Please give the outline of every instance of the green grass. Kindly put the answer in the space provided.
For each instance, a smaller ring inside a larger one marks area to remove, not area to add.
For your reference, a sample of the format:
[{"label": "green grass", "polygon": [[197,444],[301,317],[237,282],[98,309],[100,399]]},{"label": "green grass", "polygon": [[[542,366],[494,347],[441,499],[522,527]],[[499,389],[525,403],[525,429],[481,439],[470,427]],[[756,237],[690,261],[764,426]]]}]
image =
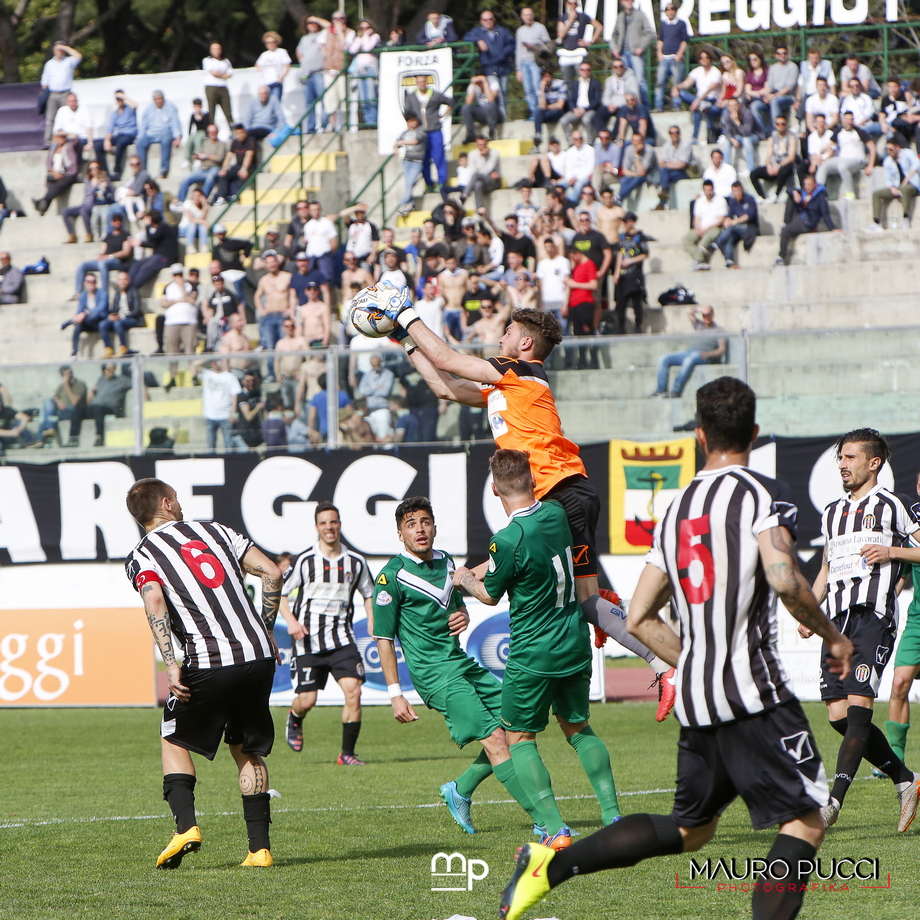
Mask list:
[{"label": "green grass", "polygon": [[[439,920],[458,914],[484,919],[494,917],[515,846],[531,838],[524,815],[515,804],[483,804],[509,798],[493,778],[478,789],[473,814],[479,833],[469,838],[455,826],[444,807],[419,808],[438,802],[437,787],[462,772],[476,751],[455,749],[439,716],[425,709],[415,725],[397,726],[387,708],[367,709],[358,752],[370,762],[364,769],[334,766],[340,743],[339,710],[316,709],[305,722],[305,751],[298,756],[287,748],[282,735],[284,711],[276,710],[277,744],[269,762],[272,784],[283,796],[273,801],[272,845],[276,863],[271,871],[238,868],[247,848],[232,760],[223,751],[213,764],[199,758],[198,808],[205,846],[174,872],[155,872],[154,859],[170,838],[173,825],[161,796],[157,711],[151,710],[3,710],[0,714],[4,750],[0,767],[0,918],[167,918],[171,920],[228,920],[232,918]],[[920,915],[916,830],[896,834],[896,802],[889,781],[858,780],[837,825],[828,834],[822,857],[879,857],[883,874],[892,873],[891,890],[809,894],[802,920],[913,920]],[[675,889],[675,874],[689,878],[688,855],[648,861],[633,868],[577,878],[556,890],[531,916],[578,920],[734,920],[750,916],[749,895]],[[669,812],[671,795],[674,779],[678,727],[673,720],[657,726],[652,704],[595,705],[591,722],[610,749],[624,812]],[[567,822],[585,835],[598,827],[598,811],[574,753],[554,729],[542,737],[541,749]],[[717,839],[697,857],[761,857],[768,851],[773,831],[752,832],[745,808],[737,802],[725,813]],[[441,850],[487,861],[491,873],[470,892],[432,893],[431,857]],[[838,746],[819,705],[807,706],[822,751],[832,763]]]}]

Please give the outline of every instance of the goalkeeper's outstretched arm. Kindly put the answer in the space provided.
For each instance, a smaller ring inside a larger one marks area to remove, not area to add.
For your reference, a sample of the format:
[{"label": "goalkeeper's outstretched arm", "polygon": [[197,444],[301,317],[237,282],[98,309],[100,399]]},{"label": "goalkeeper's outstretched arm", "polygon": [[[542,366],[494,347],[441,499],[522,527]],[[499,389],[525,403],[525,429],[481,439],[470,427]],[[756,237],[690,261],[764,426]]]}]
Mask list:
[{"label": "goalkeeper's outstretched arm", "polygon": [[[398,315],[398,323],[407,331],[414,341],[419,351],[423,352],[436,370],[445,372],[475,383],[497,383],[503,375],[487,361],[474,355],[458,353],[427,327],[411,308]],[[481,405],[481,399],[475,405]],[[420,373],[424,374],[419,367]]]},{"label": "goalkeeper's outstretched arm", "polygon": [[[419,346],[409,354],[409,359],[438,398],[454,401],[481,409],[484,404],[482,393],[479,385],[469,380],[455,378],[443,371],[438,370],[421,349]],[[413,323],[413,331],[422,324]]]}]

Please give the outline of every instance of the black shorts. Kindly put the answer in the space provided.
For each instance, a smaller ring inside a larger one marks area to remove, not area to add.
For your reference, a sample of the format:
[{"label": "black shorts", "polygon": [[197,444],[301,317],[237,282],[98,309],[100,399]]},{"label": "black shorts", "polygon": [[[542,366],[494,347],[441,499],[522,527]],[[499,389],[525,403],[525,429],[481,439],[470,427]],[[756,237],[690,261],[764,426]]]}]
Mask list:
[{"label": "black shorts", "polygon": [[896,629],[891,619],[878,617],[870,605],[855,605],[832,620],[842,633],[850,638],[854,647],[850,675],[843,681],[825,666],[828,654],[826,643],[822,645],[820,691],[822,701],[845,699],[850,695],[876,698],[883,672],[894,651],[896,636]]},{"label": "black shorts", "polygon": [[324,689],[330,674],[337,681],[344,677],[357,678],[361,683],[365,682],[365,668],[358,648],[353,643],[340,648],[321,653],[308,653],[290,658],[291,678],[296,694]]},{"label": "black shorts", "polygon": [[722,814],[739,794],[747,806],[754,829],[764,829],[802,816],[827,804],[829,793],[824,767],[806,717],[798,700],[793,700],[759,714],[716,726],[701,728],[681,728],[678,748],[678,777],[672,817],[679,826],[689,828],[703,826]]},{"label": "black shorts", "polygon": [[565,509],[573,541],[574,577],[597,577],[599,570],[599,562],[596,547],[596,529],[600,511],[600,499],[596,490],[587,477],[576,475],[559,482],[543,498],[556,501]]},{"label": "black shorts", "polygon": [[213,760],[220,745],[222,734],[224,742],[231,745],[241,744],[243,753],[265,756],[271,752],[274,738],[274,727],[269,704],[275,670],[275,659],[264,659],[243,664],[209,669],[182,669],[181,682],[190,690],[190,698],[186,703],[169,694],[164,707],[161,725],[161,736],[172,743]]}]

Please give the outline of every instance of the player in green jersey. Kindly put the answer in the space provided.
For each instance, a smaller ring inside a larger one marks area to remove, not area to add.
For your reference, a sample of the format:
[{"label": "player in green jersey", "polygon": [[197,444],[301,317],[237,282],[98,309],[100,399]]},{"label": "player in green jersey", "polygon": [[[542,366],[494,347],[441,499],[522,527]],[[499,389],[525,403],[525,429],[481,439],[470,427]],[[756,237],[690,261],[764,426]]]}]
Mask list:
[{"label": "player in green jersey", "polygon": [[492,772],[537,823],[530,802],[516,776],[500,716],[501,682],[464,652],[457,636],[467,628],[469,619],[459,591],[453,587],[454,562],[449,555],[433,548],[436,531],[433,511],[427,498],[417,497],[404,500],[396,509],[397,534],[405,550],[386,564],[376,579],[374,593],[374,634],[396,721],[407,724],[419,718],[403,694],[399,682],[394,642],[398,637],[415,689],[428,707],[444,715],[453,741],[460,747],[477,740],[484,749],[470,767],[456,780],[443,785],[439,791],[456,822],[470,835],[475,832],[470,816],[471,794]]},{"label": "player in green jersey", "polygon": [[489,563],[475,572],[461,566],[452,580],[482,602],[493,606],[507,592],[510,603],[510,647],[502,689],[501,714],[515,770],[534,808],[542,808],[545,831],[541,844],[560,850],[572,843],[569,829],[564,825],[552,792],[550,777],[537,750],[536,735],[546,728],[551,707],[568,741],[577,752],[601,806],[605,826],[620,817],[609,756],[605,746],[588,725],[592,657],[588,626],[582,617],[577,598],[573,568],[572,538],[564,508],[554,501],[537,501],[527,452],[499,448],[490,460],[494,489],[511,521],[491,539]]},{"label": "player in green jersey", "polygon": [[[905,760],[907,734],[910,727],[909,717],[910,707],[908,696],[914,680],[920,675],[920,565],[915,564],[909,567],[912,573],[913,597],[907,611],[907,621],[898,644],[894,662],[894,671],[888,711],[888,719],[885,724],[887,738],[893,750],[901,760]],[[917,483],[917,494],[920,495],[920,474]],[[916,504],[912,510],[918,511]]]}]

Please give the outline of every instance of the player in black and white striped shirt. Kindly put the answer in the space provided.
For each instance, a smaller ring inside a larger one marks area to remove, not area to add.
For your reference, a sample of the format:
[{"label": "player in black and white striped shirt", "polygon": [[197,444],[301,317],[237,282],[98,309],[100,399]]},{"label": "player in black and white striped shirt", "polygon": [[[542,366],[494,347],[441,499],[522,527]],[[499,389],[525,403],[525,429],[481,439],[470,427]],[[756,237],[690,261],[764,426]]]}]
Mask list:
[{"label": "player in black and white striped shirt", "polygon": [[[175,489],[157,479],[141,479],[129,490],[126,507],[147,533],[126,559],[126,576],[142,597],[150,627],[167,669],[169,690],[160,727],[164,799],[168,802],[176,822],[176,834],[155,863],[159,869],[176,869],[186,854],[200,850],[202,839],[195,814],[194,793],[196,778],[191,752],[213,759],[223,737],[239,769],[239,783],[250,848],[242,866],[272,866],[269,837],[270,803],[267,768],[263,759],[271,751],[274,733],[269,701],[276,661],[280,662],[272,631],[279,607],[281,578],[279,569],[245,537],[217,522],[185,522]],[[262,577],[262,614],[258,616],[243,583],[244,572]],[[184,649],[182,666],[175,659],[173,639]]]},{"label": "player in black and white striped shirt", "polygon": [[[890,448],[885,438],[874,429],[858,429],[841,436],[836,446],[840,474],[845,496],[827,506],[822,516],[822,532],[826,540],[822,567],[813,588],[828,616],[854,643],[853,670],[846,680],[822,668],[820,688],[831,726],[843,736],[830,801],[822,811],[827,827],[835,823],[846,794],[864,757],[896,784],[900,806],[898,832],[907,831],[917,811],[920,775],[909,770],[893,751],[884,734],[872,721],[873,706],[884,669],[894,648],[897,626],[897,583],[904,577],[901,562],[920,563],[920,525],[914,516],[908,500],[882,487],[877,480],[881,469],[890,459]],[[812,633],[800,627],[800,633],[807,638]]]},{"label": "player in black and white striped shirt", "polygon": [[[847,675],[853,645],[822,614],[799,567],[794,543],[795,507],[782,499],[781,485],[746,468],[756,434],[754,392],[739,380],[723,377],[697,390],[697,437],[707,461],[702,471],[677,495],[656,530],[655,542],[630,604],[626,627],[663,660],[677,667],[676,715],[681,724],[676,795],[671,815],[632,814],[557,853],[532,844],[519,850],[515,873],[504,894],[499,917],[516,920],[551,888],[576,875],[633,865],[646,858],[697,850],[713,837],[722,811],[740,794],[757,829],[780,825],[761,881],[752,897],[752,920],[797,916],[810,873],[802,863],[813,860],[825,834],[819,808],[828,801],[826,775],[804,712],[788,685],[776,650],[775,590],[794,617],[827,639],[835,668]],[[680,619],[680,637],[658,615],[670,597]]]},{"label": "player in black and white striped shirt", "polygon": [[[281,611],[292,639],[291,675],[296,695],[287,718],[286,735],[289,746],[296,752],[303,749],[303,717],[315,706],[318,691],[325,687],[331,673],[345,696],[342,749],[337,761],[339,765],[364,765],[354,753],[361,726],[361,686],[365,680],[365,670],[352,626],[355,592],[363,596],[369,631],[373,621],[373,585],[366,559],[342,545],[340,515],[331,502],[320,502],[314,511],[318,542],[296,558],[285,574],[282,590]],[[288,599],[296,591],[292,608]]]}]

